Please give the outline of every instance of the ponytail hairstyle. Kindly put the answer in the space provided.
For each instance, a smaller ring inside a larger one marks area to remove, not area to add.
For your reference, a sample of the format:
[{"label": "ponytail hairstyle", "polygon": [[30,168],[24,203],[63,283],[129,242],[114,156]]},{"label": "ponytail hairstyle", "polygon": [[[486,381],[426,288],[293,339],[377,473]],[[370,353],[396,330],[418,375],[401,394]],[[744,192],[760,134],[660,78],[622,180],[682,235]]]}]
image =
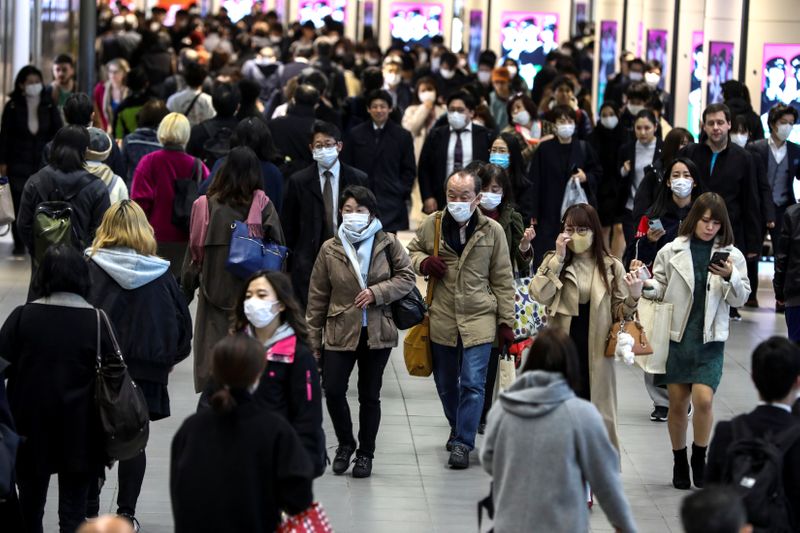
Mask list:
[{"label": "ponytail hairstyle", "polygon": [[234,393],[238,391],[245,391],[253,385],[262,373],[265,365],[264,348],[258,341],[243,334],[235,334],[224,338],[214,346],[212,357],[212,375],[221,388],[210,398],[210,403],[213,410],[219,413],[229,412],[237,406]]}]

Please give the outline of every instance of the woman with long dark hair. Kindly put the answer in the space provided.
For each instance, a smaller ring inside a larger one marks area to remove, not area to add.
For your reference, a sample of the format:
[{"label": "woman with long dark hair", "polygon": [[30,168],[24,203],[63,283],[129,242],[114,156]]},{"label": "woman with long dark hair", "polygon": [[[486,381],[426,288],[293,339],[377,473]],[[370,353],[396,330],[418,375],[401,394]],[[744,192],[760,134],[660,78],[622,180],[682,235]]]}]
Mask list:
[{"label": "woman with long dark hair", "polygon": [[517,210],[522,216],[525,223],[529,223],[532,210],[528,193],[531,185],[527,175],[527,168],[518,136],[507,131],[497,135],[490,148],[489,163],[499,166],[505,170],[510,187],[504,191],[506,201],[515,206]]},{"label": "woman with long dark hair", "polygon": [[603,228],[603,238],[611,246],[612,255],[621,256],[623,249],[622,228],[617,219],[618,170],[617,165],[617,154],[623,143],[623,129],[619,122],[619,108],[617,103],[612,101],[604,101],[599,112],[600,118],[588,140],[596,152],[603,171],[598,187],[597,197],[598,207],[598,212]]},{"label": "woman with long dark hair", "polygon": [[659,185],[663,182],[666,175],[664,171],[678,155],[682,149],[695,141],[691,133],[683,128],[678,127],[672,129],[665,137],[661,149],[660,163],[656,168],[658,172],[650,172],[646,174],[639,187],[634,198],[633,217],[638,218],[645,214],[655,201],[661,187]]}]

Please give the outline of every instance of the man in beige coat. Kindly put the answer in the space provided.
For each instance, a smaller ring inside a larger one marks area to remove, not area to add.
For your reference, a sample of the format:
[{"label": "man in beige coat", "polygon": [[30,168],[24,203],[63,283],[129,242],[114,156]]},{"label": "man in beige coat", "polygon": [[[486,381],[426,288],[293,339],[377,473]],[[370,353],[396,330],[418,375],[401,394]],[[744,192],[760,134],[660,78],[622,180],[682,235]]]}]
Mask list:
[{"label": "man in beige coat", "polygon": [[[447,448],[451,453],[448,464],[453,468],[462,469],[469,467],[469,453],[473,448],[484,399],[484,388],[492,343],[497,338],[502,348],[513,343],[514,297],[512,268],[505,233],[498,223],[484,216],[476,209],[480,201],[481,182],[478,177],[465,171],[456,171],[448,179],[445,186],[448,205],[446,210],[431,215],[419,226],[415,239],[407,246],[416,272],[436,279],[430,314],[430,331],[434,378],[444,411],[451,427]],[[441,219],[441,237],[438,257],[433,255],[436,222]]]}]

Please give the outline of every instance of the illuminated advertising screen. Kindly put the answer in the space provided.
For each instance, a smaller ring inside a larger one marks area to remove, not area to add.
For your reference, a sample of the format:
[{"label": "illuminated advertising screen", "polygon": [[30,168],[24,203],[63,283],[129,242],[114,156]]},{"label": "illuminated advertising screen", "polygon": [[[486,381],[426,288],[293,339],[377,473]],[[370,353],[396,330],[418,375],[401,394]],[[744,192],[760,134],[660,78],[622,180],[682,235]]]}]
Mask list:
[{"label": "illuminated advertising screen", "polygon": [[431,38],[442,33],[442,24],[443,8],[442,4],[429,4],[394,2],[390,4],[390,28],[392,40],[406,44],[420,44],[424,46],[429,46]]},{"label": "illuminated advertising screen", "polygon": [[694,31],[692,34],[692,60],[690,63],[691,67],[690,90],[688,101],[689,106],[688,113],[688,129],[696,139],[699,137],[702,108],[702,82],[705,77],[705,66],[703,45],[704,41],[704,31]]},{"label": "illuminated advertising screen", "polygon": [[483,12],[479,10],[471,10],[469,17],[469,45],[468,52],[470,69],[474,72],[478,70],[478,61],[482,47],[483,35],[483,29],[482,25],[483,17]]},{"label": "illuminated advertising screen", "polygon": [[617,21],[601,21],[600,26],[600,38],[599,53],[600,61],[598,75],[598,109],[602,105],[605,88],[609,78],[614,75],[617,62],[616,54],[617,42]]},{"label": "illuminated advertising screen", "polygon": [[533,87],[533,79],[545,62],[546,55],[558,47],[557,41],[559,18],[557,13],[507,11],[501,14],[501,55],[503,60],[510,58],[516,60],[519,66],[519,74],[525,81],[529,87]]},{"label": "illuminated advertising screen", "polygon": [[[769,134],[767,121],[769,110],[776,104],[781,103],[791,106],[800,111],[800,44],[764,44],[762,71],[762,83],[760,112],[765,134]],[[789,139],[794,142],[800,142],[800,125],[795,124]]]},{"label": "illuminated advertising screen", "polygon": [[652,29],[647,31],[646,61],[658,61],[662,66],[662,73],[658,88],[663,90],[664,85],[664,81],[666,77],[667,65],[667,31],[659,29]]},{"label": "illuminated advertising screen", "polygon": [[725,82],[733,79],[733,55],[734,43],[730,42],[718,42],[710,41],[709,46],[707,80],[707,96],[706,105],[723,102],[722,86]]},{"label": "illuminated advertising screen", "polygon": [[347,0],[299,0],[298,14],[299,20],[302,23],[309,21],[313,22],[316,28],[320,28],[324,26],[324,18],[330,15],[333,20],[344,24],[346,21],[346,10]]}]

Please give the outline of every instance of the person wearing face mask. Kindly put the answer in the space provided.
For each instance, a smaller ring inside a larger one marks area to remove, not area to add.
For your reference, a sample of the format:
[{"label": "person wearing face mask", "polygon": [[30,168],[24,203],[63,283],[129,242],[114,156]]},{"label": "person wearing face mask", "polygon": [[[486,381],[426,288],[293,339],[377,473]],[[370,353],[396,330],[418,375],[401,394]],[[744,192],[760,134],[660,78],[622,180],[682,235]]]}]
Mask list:
[{"label": "person wearing face mask", "polygon": [[448,51],[441,54],[439,70],[433,75],[437,82],[437,89],[442,98],[446,99],[452,94],[456,92],[469,81],[467,77],[464,73],[458,66],[458,56]]},{"label": "person wearing face mask", "polygon": [[540,143],[531,162],[529,177],[531,184],[529,195],[521,204],[531,206],[532,218],[536,219],[537,229],[537,239],[535,245],[534,267],[538,267],[545,253],[554,248],[559,231],[565,191],[570,179],[576,180],[584,191],[590,204],[596,204],[596,187],[603,174],[594,150],[588,142],[574,138],[576,114],[572,108],[565,106],[556,106],[548,114],[549,121],[556,125],[556,133],[555,138]]},{"label": "person wearing face mask", "polygon": [[513,133],[503,132],[492,143],[488,162],[504,169],[510,186],[508,198],[513,198],[515,209],[521,214],[526,225],[530,222],[532,209],[530,203],[531,195],[528,194],[531,184],[525,172],[525,164],[518,138]]},{"label": "person wearing face mask", "polygon": [[668,123],[672,123],[674,119],[672,101],[670,93],[661,88],[663,69],[661,62],[657,60],[652,60],[647,63],[643,79],[652,92],[652,97],[659,100],[662,105],[662,113]]},{"label": "person wearing face mask", "polygon": [[[447,464],[454,469],[469,468],[469,454],[473,449],[484,403],[484,388],[492,345],[496,341],[500,351],[513,343],[514,304],[513,273],[506,234],[501,225],[478,210],[482,198],[480,177],[465,170],[457,170],[446,179],[447,208],[425,219],[408,248],[416,273],[437,279],[430,309],[430,335],[434,380],[450,429],[445,448],[451,453]],[[436,227],[441,224],[441,244],[438,255],[433,255]]]},{"label": "person wearing face mask", "polygon": [[522,149],[525,165],[529,164],[538,145],[541,140],[551,138],[555,128],[551,123],[538,119],[535,103],[527,95],[518,93],[511,97],[506,104],[505,112],[509,119],[509,124],[502,131],[511,133],[515,135]]},{"label": "person wearing face mask", "polygon": [[497,56],[492,50],[483,50],[478,57],[478,69],[475,77],[484,89],[484,94],[487,95],[493,90],[492,75],[494,69],[497,61]]},{"label": "person wearing face mask", "polygon": [[411,103],[413,97],[411,87],[402,79],[402,71],[403,63],[401,58],[395,55],[391,55],[386,58],[383,63],[383,76],[384,84],[382,88],[389,93],[392,99],[392,108],[396,108],[400,114],[404,113]]},{"label": "person wearing face mask", "polygon": [[433,78],[427,76],[419,79],[416,83],[416,95],[412,105],[408,106],[403,115],[402,126],[411,133],[414,140],[415,161],[419,161],[420,154],[426,137],[435,124],[437,119],[448,112],[446,107],[437,101],[436,83]]},{"label": "person wearing face mask", "polygon": [[507,127],[509,123],[509,116],[506,109],[510,95],[510,87],[511,77],[508,68],[504,67],[498,67],[491,71],[490,78],[493,90],[489,97],[489,107],[499,129],[503,129]]},{"label": "person wearing face mask", "polygon": [[315,478],[322,475],[327,465],[326,441],[322,425],[322,397],[316,361],[308,345],[308,334],[303,315],[295,296],[289,277],[282,272],[260,271],[250,276],[246,281],[239,295],[234,311],[233,333],[243,333],[258,340],[263,346],[266,364],[254,396],[257,400],[289,422],[299,437],[312,465]]},{"label": "person wearing face mask", "polygon": [[339,154],[343,148],[341,132],[333,125],[317,120],[313,125],[308,148],[313,153],[314,163],[291,176],[286,185],[281,220],[288,248],[294,252],[289,257],[288,270],[291,274],[293,287],[303,310],[306,306],[309,282],[315,259],[323,243],[338,232],[338,203],[340,192],[352,185],[368,185],[368,177],[365,173],[340,161]]},{"label": "person wearing face mask", "polygon": [[588,113],[584,110],[579,108],[578,101],[575,95],[575,86],[572,78],[565,75],[561,75],[554,79],[550,87],[553,93],[552,106],[558,105],[571,107],[576,113],[576,138],[583,140],[588,140],[593,129],[592,119]]},{"label": "person wearing face mask", "polygon": [[510,77],[510,85],[511,93],[516,93],[521,92],[525,94],[529,94],[529,88],[526,82],[519,74],[519,66],[516,60],[507,56],[503,62],[502,66],[508,70]]},{"label": "person wearing face mask", "polygon": [[421,196],[423,201],[423,213],[429,214],[445,207],[445,194],[444,185],[446,177],[456,171],[464,168],[474,160],[488,162],[490,148],[494,136],[491,130],[472,122],[477,104],[474,97],[467,91],[460,91],[447,97],[447,124],[433,128],[429,133],[423,145],[419,160],[418,175]]},{"label": "person wearing face mask", "polygon": [[[22,193],[28,178],[41,168],[40,159],[47,143],[51,141],[62,125],[62,119],[58,109],[51,99],[42,97],[43,93],[42,73],[34,65],[27,65],[18,72],[14,82],[14,88],[3,110],[0,126],[0,176],[7,176],[14,204],[15,215],[18,216]],[[12,234],[14,242],[13,253],[17,255],[25,255],[25,247],[14,222],[12,226]]]},{"label": "person wearing face mask", "polygon": [[567,209],[562,219],[555,248],[547,253],[531,282],[531,297],[548,308],[548,326],[564,329],[574,341],[579,355],[579,387],[575,392],[580,397],[592,402],[601,414],[611,442],[618,450],[616,384],[614,359],[605,357],[607,336],[614,320],[622,316],[629,318],[634,314],[642,289],[642,281],[631,273],[627,273],[619,259],[611,256],[605,243],[601,240],[602,228],[596,211],[589,204],[576,204]]},{"label": "person wearing face mask", "polygon": [[596,153],[603,171],[602,178],[598,185],[598,212],[603,230],[603,240],[608,244],[613,255],[620,257],[622,249],[622,228],[617,219],[617,201],[619,186],[617,160],[617,155],[623,143],[623,134],[618,115],[618,103],[611,101],[604,101],[600,108],[600,118],[591,135],[589,141]]},{"label": "person wearing face mask", "polygon": [[[647,109],[647,105],[650,101],[652,96],[652,92],[647,84],[643,82],[638,82],[630,84],[625,92],[626,104],[620,115],[620,122],[624,133],[623,142],[631,142],[636,140],[634,124],[637,114],[642,110]],[[657,127],[656,137],[662,138],[660,127]]]},{"label": "person wearing face mask", "polygon": [[[334,474],[341,475],[348,470],[354,452],[356,457],[352,474],[355,479],[371,476],[377,434],[380,422],[380,394],[383,373],[391,351],[398,343],[398,331],[391,317],[391,303],[403,297],[413,289],[416,279],[408,256],[397,237],[382,230],[376,197],[366,187],[352,186],[343,191],[340,200],[341,224],[335,236],[324,243],[316,259],[311,277],[306,312],[311,348],[317,358],[321,358],[323,381],[328,411],[336,433],[338,445],[332,467]],[[359,424],[358,442],[353,434],[352,423],[346,395],[351,373],[358,364]]]}]

